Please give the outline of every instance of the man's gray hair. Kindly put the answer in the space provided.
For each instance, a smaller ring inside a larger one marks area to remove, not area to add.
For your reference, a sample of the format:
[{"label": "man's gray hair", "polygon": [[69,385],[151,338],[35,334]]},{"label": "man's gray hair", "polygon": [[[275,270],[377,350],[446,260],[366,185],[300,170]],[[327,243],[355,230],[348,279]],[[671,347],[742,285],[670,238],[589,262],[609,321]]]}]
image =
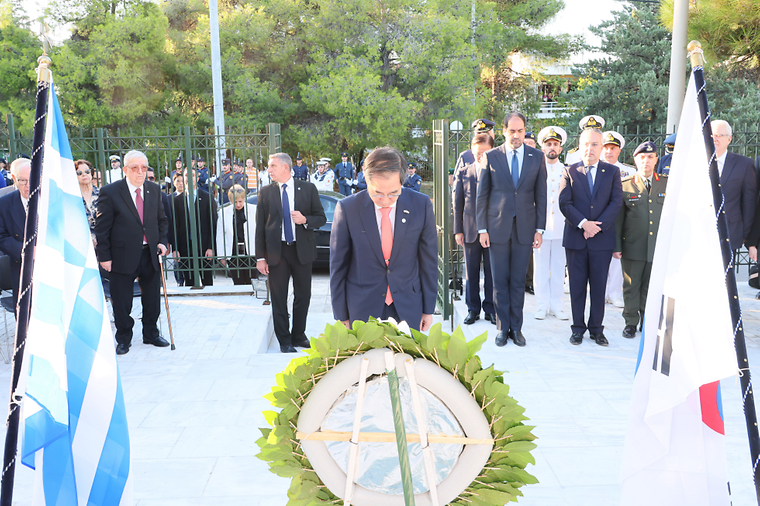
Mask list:
[{"label": "man's gray hair", "polygon": [[288,168],[292,168],[292,160],[290,156],[286,153],[274,153],[269,156],[269,160],[276,159],[282,163],[283,163],[287,164]]},{"label": "man's gray hair", "polygon": [[382,174],[387,177],[397,173],[402,184],[406,181],[408,165],[406,160],[401,152],[391,147],[387,146],[375,149],[365,158],[363,171],[366,179],[370,179],[377,174]]},{"label": "man's gray hair", "polygon": [[11,174],[18,177],[18,172],[22,167],[27,166],[31,167],[31,160],[26,158],[18,158],[11,163],[10,170]]},{"label": "man's gray hair", "polygon": [[130,150],[124,157],[124,166],[127,167],[131,164],[130,163],[131,159],[136,158],[140,158],[145,159],[147,164],[147,156],[142,152],[138,150]]},{"label": "man's gray hair", "polygon": [[715,120],[711,122],[711,127],[713,131],[713,133],[716,129],[716,127],[722,125],[726,127],[727,132],[729,136],[732,136],[732,128],[730,124],[726,121],[724,120]]}]

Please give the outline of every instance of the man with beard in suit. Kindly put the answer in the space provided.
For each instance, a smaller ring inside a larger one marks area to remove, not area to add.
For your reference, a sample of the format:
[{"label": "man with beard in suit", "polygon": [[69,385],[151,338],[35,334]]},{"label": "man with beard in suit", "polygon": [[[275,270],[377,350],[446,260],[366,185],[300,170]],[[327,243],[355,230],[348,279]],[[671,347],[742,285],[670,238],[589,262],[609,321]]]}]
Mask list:
[{"label": "man with beard in suit", "polygon": [[477,195],[477,225],[482,247],[490,249],[498,332],[496,339],[496,346],[504,346],[510,338],[518,346],[525,346],[526,342],[522,331],[526,276],[531,256],[531,247],[540,248],[546,220],[547,185],[545,160],[542,152],[523,143],[526,131],[526,117],[518,112],[511,112],[505,117],[504,128],[505,144],[487,152],[480,173]]}]

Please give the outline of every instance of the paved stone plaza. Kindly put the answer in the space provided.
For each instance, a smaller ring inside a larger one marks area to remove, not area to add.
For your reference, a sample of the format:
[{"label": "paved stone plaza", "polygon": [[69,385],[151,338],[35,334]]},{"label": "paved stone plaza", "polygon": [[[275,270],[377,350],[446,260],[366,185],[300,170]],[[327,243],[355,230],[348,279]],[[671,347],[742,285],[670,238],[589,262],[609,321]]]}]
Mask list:
[{"label": "paved stone plaza", "polygon": [[[265,422],[261,412],[271,407],[262,397],[275,382],[275,376],[293,356],[280,354],[271,337],[270,308],[251,295],[212,295],[207,289],[190,296],[169,297],[176,349],[148,347],[137,336],[129,353],[119,358],[130,426],[134,472],[135,506],[278,506],[286,504],[289,481],[269,473],[266,464],[255,457],[259,450],[255,443]],[[494,362],[534,426],[538,447],[533,453],[537,464],[527,468],[541,483],[524,487],[520,504],[538,506],[606,506],[619,504],[618,482],[635,362],[640,336],[632,340],[621,338],[623,322],[620,309],[607,305],[605,324],[610,346],[603,349],[586,338],[580,347],[569,344],[569,323],[550,316],[541,322],[533,318],[535,297],[526,295],[524,334],[528,345],[520,350],[511,343],[501,349],[494,346],[495,326],[482,320],[464,329],[469,338],[485,331],[490,335],[480,354],[485,366]],[[723,381],[723,398],[733,504],[742,505],[755,503],[750,461],[738,380],[730,379]],[[760,382],[760,303],[744,280],[740,286],[749,354],[755,380]],[[327,271],[316,272],[307,333],[317,336],[332,319]],[[30,505],[33,471],[21,466],[17,470],[14,504]],[[10,380],[10,365],[0,363],[0,375],[7,391]],[[466,312],[463,299],[457,303],[455,321],[460,322]],[[228,280],[216,277],[217,288],[232,289]],[[163,336],[169,338],[166,319],[162,313]],[[132,315],[140,317],[139,298]],[[570,313],[569,300],[566,294],[565,312]],[[139,319],[134,334],[140,336]],[[171,294],[187,289],[170,289]],[[452,330],[446,321],[444,331]]]}]

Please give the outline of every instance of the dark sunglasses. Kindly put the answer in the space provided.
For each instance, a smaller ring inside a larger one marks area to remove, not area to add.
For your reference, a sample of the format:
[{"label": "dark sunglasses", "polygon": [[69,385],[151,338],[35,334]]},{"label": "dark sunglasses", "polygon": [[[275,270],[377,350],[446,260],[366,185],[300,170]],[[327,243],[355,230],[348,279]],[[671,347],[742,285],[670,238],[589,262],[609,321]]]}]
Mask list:
[{"label": "dark sunglasses", "polygon": [[155,181],[155,177],[153,176],[151,176],[147,178],[149,181]]},{"label": "dark sunglasses", "polygon": [[83,171],[77,170],[76,172],[77,176],[80,176],[84,174],[91,174],[91,170],[90,169],[86,169]]}]

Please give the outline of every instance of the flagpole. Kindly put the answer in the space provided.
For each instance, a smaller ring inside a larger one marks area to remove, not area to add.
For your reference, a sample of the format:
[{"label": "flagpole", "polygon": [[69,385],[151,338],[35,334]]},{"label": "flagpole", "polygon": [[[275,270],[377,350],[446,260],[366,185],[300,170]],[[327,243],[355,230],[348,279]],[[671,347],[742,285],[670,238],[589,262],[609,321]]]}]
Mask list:
[{"label": "flagpole", "polygon": [[16,309],[16,336],[13,351],[13,375],[11,380],[10,401],[6,425],[5,448],[3,459],[3,471],[0,480],[0,506],[10,506],[13,501],[13,484],[15,475],[18,444],[19,410],[21,399],[16,393],[20,376],[31,302],[32,272],[34,268],[34,250],[37,234],[37,205],[39,201],[40,182],[42,171],[43,146],[45,138],[45,119],[47,115],[47,97],[50,86],[50,72],[48,68],[52,62],[44,49],[37,61],[37,105],[34,124],[34,140],[32,144],[32,166],[29,178],[29,197],[23,243],[21,249],[21,278],[19,284],[19,294]]},{"label": "flagpole", "polygon": [[757,500],[760,506],[760,437],[758,430],[757,418],[747,352],[743,329],[743,323],[736,282],[734,253],[730,246],[728,229],[725,213],[725,203],[721,188],[710,120],[711,115],[706,96],[706,88],[703,70],[703,52],[699,41],[691,41],[687,47],[691,61],[697,92],[697,97],[702,123],[702,131],[710,165],[709,170],[712,187],[714,204],[717,214],[719,235],[726,276],[726,284],[734,333],[735,346],[739,371],[745,417],[749,440],[753,474]]}]

